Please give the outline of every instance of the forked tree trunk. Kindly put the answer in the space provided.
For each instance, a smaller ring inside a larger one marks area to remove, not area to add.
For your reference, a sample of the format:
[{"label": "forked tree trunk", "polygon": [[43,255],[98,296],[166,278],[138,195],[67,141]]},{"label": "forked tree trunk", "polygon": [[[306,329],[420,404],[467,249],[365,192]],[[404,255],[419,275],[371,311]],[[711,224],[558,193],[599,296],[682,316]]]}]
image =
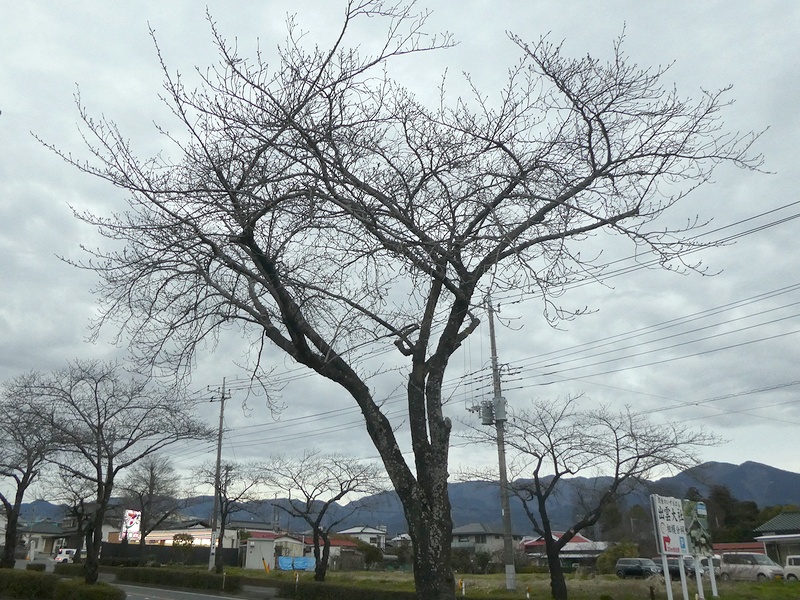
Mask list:
[{"label": "forked tree trunk", "polygon": [[329,540],[323,538],[321,545],[315,546],[315,571],[314,580],[321,582],[325,581],[329,562],[330,548],[330,544]]}]

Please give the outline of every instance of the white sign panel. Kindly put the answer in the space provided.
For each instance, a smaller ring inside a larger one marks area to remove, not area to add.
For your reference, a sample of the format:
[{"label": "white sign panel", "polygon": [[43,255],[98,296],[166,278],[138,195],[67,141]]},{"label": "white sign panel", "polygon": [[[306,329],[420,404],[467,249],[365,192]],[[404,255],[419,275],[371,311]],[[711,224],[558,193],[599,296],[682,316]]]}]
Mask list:
[{"label": "white sign panel", "polygon": [[122,526],[120,534],[120,540],[126,539],[134,542],[139,540],[140,536],[141,512],[133,510],[126,510],[124,514]]},{"label": "white sign panel", "polygon": [[656,529],[656,539],[660,554],[675,555],[684,555],[690,553],[686,526],[684,516],[682,499],[651,495],[651,503]]}]

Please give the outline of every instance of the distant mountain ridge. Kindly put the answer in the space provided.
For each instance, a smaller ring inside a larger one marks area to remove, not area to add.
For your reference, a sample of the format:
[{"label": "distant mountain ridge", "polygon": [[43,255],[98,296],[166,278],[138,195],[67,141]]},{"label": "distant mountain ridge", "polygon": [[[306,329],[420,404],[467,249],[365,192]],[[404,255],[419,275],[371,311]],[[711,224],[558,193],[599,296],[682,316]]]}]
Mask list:
[{"label": "distant mountain ridge", "polygon": [[[658,479],[638,488],[622,501],[626,506],[645,503],[650,493],[679,497],[685,496],[688,489],[694,487],[706,498],[712,485],[726,485],[737,500],[755,502],[759,508],[785,504],[800,504],[800,474],[779,469],[755,462],[746,462],[740,465],[717,462],[707,462],[672,476]],[[343,518],[338,530],[360,525],[385,526],[390,536],[406,532],[406,523],[401,505],[395,492],[384,492],[331,509],[332,518]],[[454,482],[449,485],[453,520],[455,527],[477,522],[496,524],[501,522],[497,484],[474,482]],[[582,487],[592,486],[606,478],[575,477],[563,480],[557,501],[549,508],[555,529],[563,529],[569,525],[575,511],[577,491]],[[23,506],[23,520],[48,518],[55,521],[60,520],[63,507],[40,500]],[[234,520],[247,520],[270,521],[273,514],[271,503],[286,501],[279,499],[265,502],[249,511],[240,511],[233,516]],[[530,533],[530,526],[518,501],[512,499],[511,508],[514,530],[523,534]],[[211,514],[212,497],[202,496],[194,499],[189,513],[204,520]],[[304,532],[309,527],[300,519],[290,519],[282,510],[274,511],[281,528]]]}]

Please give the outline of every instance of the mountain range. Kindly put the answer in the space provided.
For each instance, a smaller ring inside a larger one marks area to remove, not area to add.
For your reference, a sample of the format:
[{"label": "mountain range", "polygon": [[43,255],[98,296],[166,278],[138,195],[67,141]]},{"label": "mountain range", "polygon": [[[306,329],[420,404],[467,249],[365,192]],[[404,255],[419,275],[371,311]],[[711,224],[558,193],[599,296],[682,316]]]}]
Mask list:
[{"label": "mountain range", "polygon": [[[702,497],[707,497],[710,488],[715,485],[726,486],[737,500],[755,502],[760,509],[771,505],[800,504],[800,474],[779,469],[755,462],[746,462],[740,465],[717,462],[707,462],[674,475],[638,485],[620,501],[621,506],[645,504],[650,493],[684,498],[690,488],[695,488]],[[389,537],[405,532],[406,524],[401,505],[395,492],[384,492],[379,494],[358,499],[350,503],[331,507],[332,517],[342,521],[335,529],[342,529],[362,525],[386,527]],[[454,482],[449,485],[453,522],[456,527],[474,523],[485,523],[499,526],[501,519],[498,485],[484,482]],[[560,481],[560,490],[549,510],[554,529],[565,529],[569,524],[578,504],[577,498],[580,491],[603,483],[606,478],[576,477]],[[277,499],[254,505],[246,505],[231,518],[238,520],[276,521],[279,528],[302,532],[308,527],[299,519],[290,519],[284,511],[273,509],[272,504],[285,504],[286,500]],[[24,521],[48,519],[59,521],[64,507],[42,500],[23,505],[22,517]],[[512,498],[511,509],[514,531],[524,535],[532,531],[518,500]],[[212,499],[209,495],[191,498],[190,515],[206,520],[212,511]]]}]

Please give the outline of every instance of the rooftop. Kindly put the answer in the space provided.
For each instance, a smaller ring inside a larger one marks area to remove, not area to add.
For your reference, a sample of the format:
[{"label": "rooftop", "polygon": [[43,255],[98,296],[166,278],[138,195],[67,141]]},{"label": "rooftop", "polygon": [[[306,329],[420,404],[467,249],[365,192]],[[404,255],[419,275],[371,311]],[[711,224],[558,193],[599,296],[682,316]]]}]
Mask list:
[{"label": "rooftop", "polygon": [[754,533],[772,535],[800,533],[800,511],[789,511],[781,513],[754,529]]}]

